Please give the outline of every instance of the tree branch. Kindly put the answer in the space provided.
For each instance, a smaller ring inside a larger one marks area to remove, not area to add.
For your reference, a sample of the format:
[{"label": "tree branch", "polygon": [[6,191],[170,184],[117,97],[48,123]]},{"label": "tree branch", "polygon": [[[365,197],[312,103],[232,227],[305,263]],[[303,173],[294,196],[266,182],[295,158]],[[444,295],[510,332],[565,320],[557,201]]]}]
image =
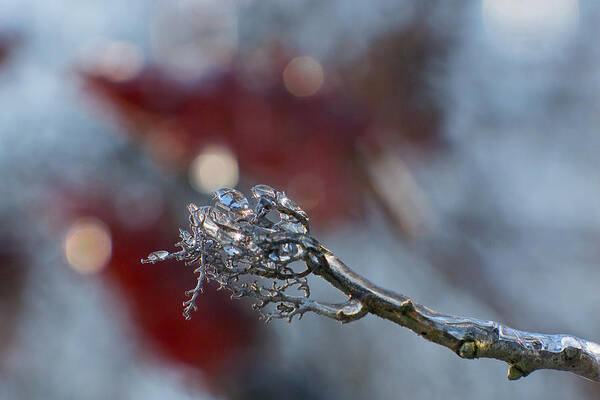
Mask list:
[{"label": "tree branch", "polygon": [[[156,251],[141,262],[150,263],[173,258],[198,266],[195,271],[198,275],[196,287],[185,294],[191,297],[184,304],[184,316],[189,319],[197,298],[202,291],[202,282],[214,280],[223,288],[232,291],[232,298],[253,297],[260,302],[253,306],[267,322],[275,318],[291,320],[309,311],[343,322],[355,321],[370,313],[408,328],[426,339],[449,348],[463,358],[494,358],[509,363],[508,379],[516,380],[538,369],[551,369],[569,371],[594,381],[600,381],[600,344],[568,335],[549,335],[519,331],[496,322],[440,314],[404,296],[378,287],[350,269],[330,251],[309,235],[308,215],[284,194],[263,184],[251,189],[258,202],[254,210],[250,209],[248,201],[240,192],[232,189],[221,189],[215,193],[215,206],[200,207],[189,205],[191,233],[180,229],[181,241],[177,244],[182,250],[175,253]],[[306,277],[311,273],[320,277],[348,296],[348,300],[340,304],[321,303],[309,298],[310,291]],[[297,273],[292,262],[301,260],[309,268]],[[266,217],[271,209],[279,212],[279,221],[273,221]],[[300,291],[304,296],[289,295],[290,290]],[[273,279],[272,285],[265,285],[265,279]],[[259,278],[250,283],[248,277]]]},{"label": "tree branch", "polygon": [[369,312],[408,328],[427,339],[449,348],[463,358],[494,358],[509,363],[508,379],[514,380],[526,376],[537,369],[552,369],[568,371],[595,381],[600,381],[600,345],[574,336],[558,334],[550,335],[519,331],[497,322],[443,315],[417,303],[408,297],[381,289],[353,272],[330,252],[325,257],[328,264],[317,273],[348,295],[362,303]]}]

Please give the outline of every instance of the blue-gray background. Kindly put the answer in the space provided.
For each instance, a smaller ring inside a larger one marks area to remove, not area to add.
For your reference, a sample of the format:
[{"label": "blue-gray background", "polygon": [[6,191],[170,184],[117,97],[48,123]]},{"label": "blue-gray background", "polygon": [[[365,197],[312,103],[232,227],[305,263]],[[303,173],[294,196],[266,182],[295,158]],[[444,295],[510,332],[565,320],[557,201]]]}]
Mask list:
[{"label": "blue-gray background", "polygon": [[[415,239],[398,231],[374,200],[365,199],[366,215],[317,232],[318,237],[354,268],[382,286],[402,292],[439,311],[505,322],[519,329],[571,334],[600,341],[600,134],[600,9],[597,2],[587,0],[431,2],[419,13],[409,2],[384,1],[361,2],[331,1],[256,2],[68,0],[62,1],[4,0],[0,6],[0,31],[17,38],[0,71],[0,219],[11,254],[22,254],[27,274],[18,290],[6,291],[0,317],[5,319],[0,357],[0,399],[93,399],[186,399],[224,396],[204,383],[189,383],[188,368],[154,355],[120,301],[103,279],[93,274],[82,276],[68,267],[64,242],[68,228],[49,204],[59,185],[87,190],[91,178],[109,188],[152,186],[168,199],[176,175],[141,150],[134,161],[114,156],[124,149],[135,154],[124,124],[82,89],[78,70],[99,63],[98,43],[118,41],[136,49],[134,63],[151,63],[167,70],[202,75],[205,65],[216,65],[228,56],[276,38],[298,55],[308,55],[342,71],[355,68],[380,38],[423,18],[427,31],[444,43],[443,57],[428,65],[418,90],[426,90],[441,117],[437,129],[440,144],[423,157],[426,146],[394,141],[394,156],[402,157],[403,185],[378,170],[391,191],[416,190],[417,210],[427,215],[427,229]],[[409,331],[372,317],[345,326],[310,315],[289,325],[278,321],[270,325],[270,361],[291,374],[316,376],[313,398],[524,398],[531,399],[598,398],[599,387],[567,373],[543,370],[517,382],[506,381],[506,364],[490,360],[467,361]],[[215,15],[225,19],[215,39],[185,34],[194,20],[213,20]],[[168,49],[186,39],[201,50],[190,60],[173,58]],[[182,212],[193,191],[186,187],[175,205]],[[325,82],[345,77],[325,70]],[[392,67],[384,81],[395,81]],[[263,376],[261,385],[273,384]],[[315,295],[328,291],[318,286]]]}]

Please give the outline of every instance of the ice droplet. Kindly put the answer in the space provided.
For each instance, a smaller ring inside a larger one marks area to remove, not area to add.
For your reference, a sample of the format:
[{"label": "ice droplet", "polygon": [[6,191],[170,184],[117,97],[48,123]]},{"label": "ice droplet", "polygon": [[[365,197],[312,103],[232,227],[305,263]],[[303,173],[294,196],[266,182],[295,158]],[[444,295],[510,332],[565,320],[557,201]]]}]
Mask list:
[{"label": "ice droplet", "polygon": [[157,251],[153,252],[148,255],[147,259],[141,261],[144,263],[154,263],[165,260],[170,254],[168,251],[161,250],[163,251]]},{"label": "ice droplet", "polygon": [[237,190],[229,188],[222,188],[212,193],[217,199],[215,205],[237,214],[240,213],[246,213],[249,209],[249,205],[248,201],[244,195]]},{"label": "ice droplet", "polygon": [[280,253],[279,257],[281,261],[288,261],[294,258],[298,257],[304,252],[301,246],[295,244],[287,243],[286,243],[281,246]]}]

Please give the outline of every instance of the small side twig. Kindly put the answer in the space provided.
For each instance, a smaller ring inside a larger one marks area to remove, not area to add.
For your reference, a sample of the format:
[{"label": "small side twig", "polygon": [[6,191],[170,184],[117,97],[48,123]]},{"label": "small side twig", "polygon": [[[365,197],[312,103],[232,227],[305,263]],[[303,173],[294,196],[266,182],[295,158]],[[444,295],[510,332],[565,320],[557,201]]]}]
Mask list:
[{"label": "small side twig", "polygon": [[[430,341],[447,347],[463,358],[494,358],[509,363],[508,379],[515,380],[541,369],[551,369],[569,371],[586,378],[600,382],[600,344],[569,335],[549,335],[516,330],[497,322],[451,316],[438,313],[405,296],[378,287],[350,269],[330,251],[309,235],[309,219],[307,214],[283,193],[264,185],[258,185],[251,190],[258,203],[253,210],[248,201],[238,190],[224,188],[215,192],[215,205],[200,208],[190,203],[190,232],[180,230],[179,252],[158,251],[150,254],[144,263],[153,263],[171,258],[196,266],[197,285],[185,293],[190,298],[184,302],[184,317],[190,319],[204,281],[215,280],[220,288],[231,291],[233,298],[252,297],[259,301],[253,306],[267,322],[273,319],[287,319],[290,323],[296,315],[299,319],[308,311],[343,322],[355,321],[370,313],[408,328]],[[311,299],[307,277],[311,274],[319,276],[347,296],[347,301],[339,304],[322,303]],[[272,209],[280,215],[275,222],[267,217]],[[294,261],[302,261],[307,267],[299,271]],[[249,276],[256,280],[248,281]]]}]

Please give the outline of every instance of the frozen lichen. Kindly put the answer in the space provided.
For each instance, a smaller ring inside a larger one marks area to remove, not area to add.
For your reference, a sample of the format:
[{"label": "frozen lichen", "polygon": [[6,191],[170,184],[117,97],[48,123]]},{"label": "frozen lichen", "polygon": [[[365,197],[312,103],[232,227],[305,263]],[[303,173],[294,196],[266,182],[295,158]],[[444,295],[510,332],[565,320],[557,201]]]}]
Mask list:
[{"label": "frozen lichen", "polygon": [[[283,318],[290,320],[296,315],[300,316],[311,308],[310,292],[306,276],[311,272],[306,263],[302,271],[292,264],[296,261],[310,262],[311,250],[319,250],[319,244],[309,236],[309,219],[307,214],[284,193],[265,185],[258,185],[251,189],[256,205],[252,208],[247,198],[239,191],[229,188],[220,189],[214,192],[214,205],[199,207],[194,204],[189,205],[189,231],[180,229],[180,240],[176,245],[182,250],[172,253],[162,250],[151,253],[142,263],[153,263],[169,259],[176,259],[196,267],[197,285],[186,293],[189,299],[184,302],[184,317],[189,320],[192,311],[196,310],[196,302],[205,282],[216,281],[221,289],[229,290],[234,298],[250,296],[260,300],[254,306],[266,319]],[[275,304],[274,310],[266,311],[268,304]],[[271,215],[278,215],[273,221]]]}]

